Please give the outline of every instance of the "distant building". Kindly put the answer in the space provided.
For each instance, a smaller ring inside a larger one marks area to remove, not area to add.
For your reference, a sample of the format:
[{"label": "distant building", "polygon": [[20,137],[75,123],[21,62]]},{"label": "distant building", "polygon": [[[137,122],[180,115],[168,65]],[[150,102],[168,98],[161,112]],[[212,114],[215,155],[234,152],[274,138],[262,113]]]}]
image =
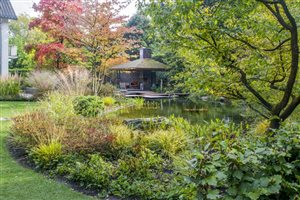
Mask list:
[{"label": "distant building", "polygon": [[113,82],[118,84],[121,89],[144,90],[150,90],[153,85],[159,85],[161,80],[158,80],[156,74],[159,71],[164,71],[168,70],[168,66],[164,64],[154,60],[151,57],[151,50],[143,47],[140,51],[140,58],[136,60],[122,64],[114,66],[109,69],[117,71],[117,78]]},{"label": "distant building", "polygon": [[17,17],[11,4],[10,0],[0,0],[0,76],[7,76],[8,74],[9,51],[9,33],[8,20],[12,19],[13,20],[17,20]]}]

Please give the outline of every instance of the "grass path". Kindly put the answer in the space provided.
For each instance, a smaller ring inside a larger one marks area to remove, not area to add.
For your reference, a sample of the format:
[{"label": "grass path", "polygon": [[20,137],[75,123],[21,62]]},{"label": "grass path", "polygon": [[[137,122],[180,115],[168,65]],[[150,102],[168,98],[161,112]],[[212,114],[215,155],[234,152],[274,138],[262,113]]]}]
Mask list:
[{"label": "grass path", "polygon": [[[48,179],[41,174],[37,173],[30,169],[27,169],[19,165],[10,155],[6,148],[6,138],[8,135],[9,127],[11,123],[10,121],[0,121],[0,195],[0,199],[7,200],[79,200],[94,199],[74,191],[69,187],[63,183],[59,183],[53,180]],[[3,117],[7,118],[34,108],[38,104],[27,102],[0,102],[0,118]]]}]

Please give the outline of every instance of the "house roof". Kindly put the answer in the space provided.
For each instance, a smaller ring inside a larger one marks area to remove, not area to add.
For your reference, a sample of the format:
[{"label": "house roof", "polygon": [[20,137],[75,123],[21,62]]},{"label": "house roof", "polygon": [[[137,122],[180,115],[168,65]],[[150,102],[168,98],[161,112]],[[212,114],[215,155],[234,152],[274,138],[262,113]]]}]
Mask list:
[{"label": "house roof", "polygon": [[11,0],[0,0],[0,18],[5,19],[11,19],[16,20],[17,18],[17,17],[10,1]]},{"label": "house roof", "polygon": [[157,71],[161,71],[168,70],[169,68],[168,66],[164,64],[149,58],[143,58],[145,59],[140,59],[122,64],[114,66],[110,68],[111,70],[130,71],[148,70]]}]

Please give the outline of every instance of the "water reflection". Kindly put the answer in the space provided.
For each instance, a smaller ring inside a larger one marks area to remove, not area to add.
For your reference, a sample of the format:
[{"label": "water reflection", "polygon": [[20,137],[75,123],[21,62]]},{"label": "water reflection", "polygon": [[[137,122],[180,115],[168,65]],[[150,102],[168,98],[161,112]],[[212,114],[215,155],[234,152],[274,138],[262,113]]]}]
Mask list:
[{"label": "water reflection", "polygon": [[168,117],[173,115],[176,117],[182,117],[184,118],[193,124],[199,123],[203,123],[205,121],[210,121],[218,118],[224,120],[228,122],[231,121],[238,122],[242,121],[242,117],[240,116],[241,110],[232,106],[227,105],[223,105],[218,102],[213,102],[201,101],[193,102],[188,99],[182,98],[177,99],[169,99],[151,100],[147,100],[144,106],[139,108],[133,107],[124,109],[117,112],[118,117],[123,119],[138,118],[144,118],[162,116]]}]

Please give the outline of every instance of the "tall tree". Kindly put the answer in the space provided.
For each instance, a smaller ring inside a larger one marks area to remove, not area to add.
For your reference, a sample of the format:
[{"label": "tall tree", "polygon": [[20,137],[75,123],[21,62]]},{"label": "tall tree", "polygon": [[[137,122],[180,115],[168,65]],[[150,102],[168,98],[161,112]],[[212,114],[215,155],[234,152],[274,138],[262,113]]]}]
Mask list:
[{"label": "tall tree", "polygon": [[299,56],[299,20],[300,16],[298,11],[300,4],[299,0],[256,0],[238,1],[234,0],[218,1],[185,1],[181,0],[173,1],[151,1],[147,5],[148,11],[159,34],[164,36],[163,40],[179,55],[185,59],[186,69],[181,75],[185,78],[186,84],[191,90],[204,89],[213,94],[224,95],[243,100],[252,108],[270,121],[270,128],[275,129],[279,128],[281,122],[285,121],[300,103]]},{"label": "tall tree", "polygon": [[66,50],[68,39],[68,34],[65,30],[66,27],[70,26],[75,24],[74,19],[69,17],[76,14],[78,15],[82,14],[81,4],[81,0],[41,0],[38,4],[34,4],[33,7],[36,12],[40,13],[40,16],[34,19],[30,24],[30,28],[38,27],[49,36],[49,41],[46,43],[42,43],[34,47],[37,49],[36,58],[42,66],[46,59],[52,59],[55,63],[56,68],[61,68],[62,56],[63,51]]},{"label": "tall tree", "polygon": [[134,28],[129,28],[124,26],[128,17],[120,15],[120,11],[127,6],[127,1],[107,0],[102,1],[94,0],[42,0],[39,4],[35,6],[36,11],[41,12],[41,16],[32,22],[32,26],[36,26],[40,27],[54,38],[53,43],[43,45],[46,46],[45,55],[47,49],[49,53],[55,53],[57,64],[61,61],[62,54],[70,57],[70,53],[76,55],[81,58],[82,61],[87,63],[92,70],[93,74],[98,74],[103,82],[107,72],[107,68],[113,63],[123,62],[125,60],[125,56],[124,52],[129,48],[133,41],[132,39],[123,37],[125,34],[134,31]]},{"label": "tall tree", "polygon": [[138,12],[129,19],[127,24],[126,25],[126,26],[131,28],[135,28],[137,30],[135,31],[136,32],[126,33],[124,37],[135,41],[131,49],[127,50],[126,53],[130,56],[130,60],[134,60],[138,58],[139,56],[139,49],[142,47],[150,47],[151,43],[152,43],[151,38],[149,33],[150,27],[150,23],[149,19],[140,12]]},{"label": "tall tree", "polygon": [[130,38],[125,38],[124,35],[133,32],[135,28],[130,28],[123,26],[126,22],[127,16],[121,16],[120,11],[127,5],[126,2],[122,2],[114,0],[99,1],[93,0],[84,0],[82,4],[82,15],[77,14],[73,15],[69,14],[69,17],[74,19],[75,24],[69,24],[64,30],[70,41],[75,47],[82,48],[82,52],[92,68],[92,72],[97,72],[101,75],[101,79],[104,80],[104,77],[107,73],[107,68],[111,65],[109,64],[124,60],[126,50],[130,48],[133,42]]}]

